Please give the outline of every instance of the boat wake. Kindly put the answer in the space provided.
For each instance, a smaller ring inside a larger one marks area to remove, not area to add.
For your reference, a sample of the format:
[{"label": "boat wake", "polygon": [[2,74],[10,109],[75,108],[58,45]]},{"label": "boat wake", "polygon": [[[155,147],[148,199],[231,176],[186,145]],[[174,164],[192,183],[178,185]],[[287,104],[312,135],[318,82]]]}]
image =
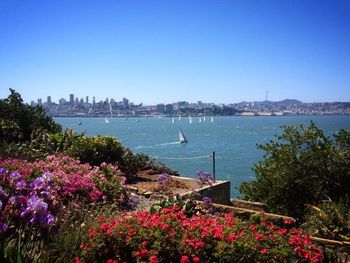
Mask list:
[{"label": "boat wake", "polygon": [[171,142],[158,144],[150,145],[146,145],[136,146],[135,149],[144,149],[158,147],[171,145],[180,144],[180,142],[178,141],[174,142]]}]

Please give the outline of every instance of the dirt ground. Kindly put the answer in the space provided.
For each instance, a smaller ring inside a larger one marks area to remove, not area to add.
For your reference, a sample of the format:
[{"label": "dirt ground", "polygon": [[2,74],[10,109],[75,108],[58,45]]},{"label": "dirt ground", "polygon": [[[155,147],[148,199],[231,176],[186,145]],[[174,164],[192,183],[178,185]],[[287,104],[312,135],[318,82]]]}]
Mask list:
[{"label": "dirt ground", "polygon": [[159,174],[154,174],[154,170],[146,170],[139,173],[138,176],[137,181],[126,185],[137,188],[139,193],[145,192],[149,192],[162,194],[167,195],[174,195],[183,193],[188,192],[194,190],[198,188],[198,183],[194,180],[188,180],[179,178],[176,176],[172,176],[170,180],[169,180],[162,189],[158,181]]}]

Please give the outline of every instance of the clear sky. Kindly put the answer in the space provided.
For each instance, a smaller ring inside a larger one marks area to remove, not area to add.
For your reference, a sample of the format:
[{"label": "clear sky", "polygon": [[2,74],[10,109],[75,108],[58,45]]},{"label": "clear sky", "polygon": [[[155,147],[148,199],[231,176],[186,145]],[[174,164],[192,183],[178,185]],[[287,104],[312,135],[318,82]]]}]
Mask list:
[{"label": "clear sky", "polygon": [[136,103],[150,104],[176,102],[181,100],[225,103],[245,101],[264,100],[268,89],[268,99],[274,101],[291,98],[306,102],[325,101],[350,101],[350,0],[278,0],[274,1],[264,0],[114,0],[109,1],[101,0],[90,1],[86,0],[0,0],[0,98],[8,97],[10,87],[20,92],[24,100],[28,102],[51,95],[54,102],[63,97],[68,100],[70,92],[79,97],[94,96],[98,99],[113,98],[120,100],[125,97]]}]

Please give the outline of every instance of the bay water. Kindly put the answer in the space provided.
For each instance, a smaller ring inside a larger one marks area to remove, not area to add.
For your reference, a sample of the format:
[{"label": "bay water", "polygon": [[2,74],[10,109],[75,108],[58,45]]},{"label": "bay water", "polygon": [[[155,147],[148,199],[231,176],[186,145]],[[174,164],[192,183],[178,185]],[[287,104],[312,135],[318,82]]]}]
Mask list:
[{"label": "bay water", "polygon": [[[134,152],[145,153],[173,169],[177,170],[182,176],[194,178],[197,170],[212,172],[212,152],[215,151],[216,159],[216,180],[231,180],[231,196],[234,198],[240,196],[237,188],[241,182],[255,180],[255,175],[252,169],[255,163],[262,160],[264,152],[256,148],[256,144],[265,144],[271,140],[276,139],[275,135],[282,133],[282,125],[302,124],[306,126],[312,121],[328,135],[332,135],[340,129],[350,129],[350,116],[282,116],[250,117],[237,116],[227,117],[213,117],[213,121],[207,116],[205,122],[202,116],[200,123],[199,117],[192,117],[192,124],[187,117],[173,119],[168,117],[134,117],[125,119],[118,117],[108,118],[107,122],[104,118],[80,118],[82,124],[78,125],[79,118],[73,117],[65,117],[53,118],[58,123],[64,128],[70,128],[78,132],[84,132],[87,136],[100,135],[114,136],[126,147],[130,148]],[[189,143],[179,143],[179,128],[183,131]]]}]

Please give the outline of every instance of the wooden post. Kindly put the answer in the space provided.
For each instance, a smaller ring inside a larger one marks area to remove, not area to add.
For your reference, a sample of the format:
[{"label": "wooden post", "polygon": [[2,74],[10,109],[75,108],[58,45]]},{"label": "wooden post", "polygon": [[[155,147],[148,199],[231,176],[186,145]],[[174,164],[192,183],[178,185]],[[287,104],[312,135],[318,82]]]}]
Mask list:
[{"label": "wooden post", "polygon": [[215,152],[214,150],[212,154],[213,168],[213,173],[214,183],[216,181],[215,168]]}]

